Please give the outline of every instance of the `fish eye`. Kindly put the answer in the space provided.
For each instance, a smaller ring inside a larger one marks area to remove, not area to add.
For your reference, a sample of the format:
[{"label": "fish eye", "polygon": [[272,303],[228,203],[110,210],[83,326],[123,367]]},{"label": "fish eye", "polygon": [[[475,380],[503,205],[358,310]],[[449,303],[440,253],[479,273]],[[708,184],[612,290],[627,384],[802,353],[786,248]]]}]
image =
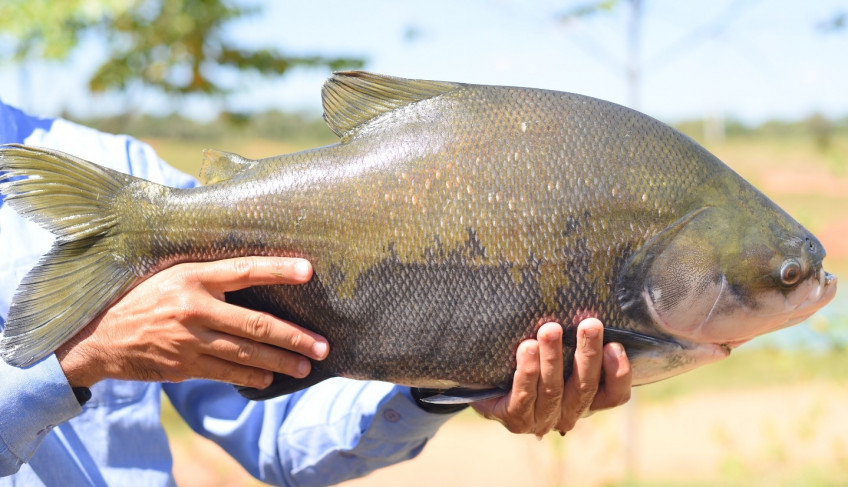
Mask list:
[{"label": "fish eye", "polygon": [[801,266],[796,260],[791,259],[784,262],[780,271],[780,279],[783,286],[792,286],[798,283],[802,275]]}]

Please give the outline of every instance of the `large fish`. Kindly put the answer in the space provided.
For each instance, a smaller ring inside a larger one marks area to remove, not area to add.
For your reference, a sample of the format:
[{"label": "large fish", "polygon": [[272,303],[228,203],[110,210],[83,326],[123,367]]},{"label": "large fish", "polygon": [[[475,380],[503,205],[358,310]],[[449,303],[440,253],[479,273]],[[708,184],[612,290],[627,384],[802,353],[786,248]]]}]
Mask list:
[{"label": "large fish", "polygon": [[278,374],[268,390],[242,389],[249,398],[265,398],[297,390],[332,376],[380,380],[447,391],[441,400],[471,400],[510,389],[516,347],[546,321],[557,320],[570,334],[563,352],[572,357],[574,328],[583,318],[594,316],[604,321],[606,339],[624,344],[634,369],[633,384],[653,382],[727,356],[733,347],[756,336],[800,322],[834,298],[837,279],[822,270],[823,248],[816,238],[762,194],[691,139],[642,113],[589,97],[546,90],[401,79],[360,72],[333,74],[323,88],[325,120],[342,141],[327,147],[258,160],[207,150],[202,175],[207,185],[194,189],[173,189],[115,172],[55,151],[19,146],[0,148],[0,167],[7,204],[59,236],[50,252],[25,278],[15,294],[2,341],[2,357],[11,364],[25,367],[57,348],[129,289],[157,271],[177,263],[250,255],[302,256],[313,261],[315,276],[307,285],[260,287],[228,294],[226,300],[290,319],[329,338],[332,353],[302,381]]}]

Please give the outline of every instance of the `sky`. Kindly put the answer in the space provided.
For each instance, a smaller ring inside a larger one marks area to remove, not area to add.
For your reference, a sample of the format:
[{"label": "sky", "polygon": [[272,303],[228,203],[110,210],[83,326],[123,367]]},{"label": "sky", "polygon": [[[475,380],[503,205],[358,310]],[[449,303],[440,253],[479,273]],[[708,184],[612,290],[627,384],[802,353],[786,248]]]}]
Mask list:
[{"label": "sky", "polygon": [[[364,69],[404,77],[544,88],[580,93],[632,106],[668,122],[705,117],[729,116],[753,124],[774,118],[797,119],[818,112],[834,118],[848,115],[848,30],[823,32],[819,25],[841,12],[848,12],[848,2],[828,0],[805,2],[785,0],[716,0],[712,1],[644,0],[636,65],[642,74],[637,97],[630,91],[625,69],[632,58],[628,54],[629,1],[610,12],[565,22],[561,15],[591,1],[433,0],[422,2],[379,0],[325,0],[299,1],[243,0],[243,4],[263,5],[264,13],[227,25],[226,35],[245,47],[271,47],[295,55],[321,54],[358,56],[368,60]],[[84,90],[86,80],[104,54],[99,39],[88,39],[65,64],[0,65],[0,99],[41,115],[55,116],[66,110],[78,117],[115,112],[123,106],[116,97],[90,97]],[[300,69],[277,80],[264,80],[249,74],[226,77],[236,91],[226,100],[226,109],[242,112],[275,108],[320,112],[320,88],[329,71],[320,69]],[[159,114],[175,106],[156,94],[137,92],[133,102]],[[216,107],[196,99],[181,106],[181,112],[200,118],[213,116]]]}]

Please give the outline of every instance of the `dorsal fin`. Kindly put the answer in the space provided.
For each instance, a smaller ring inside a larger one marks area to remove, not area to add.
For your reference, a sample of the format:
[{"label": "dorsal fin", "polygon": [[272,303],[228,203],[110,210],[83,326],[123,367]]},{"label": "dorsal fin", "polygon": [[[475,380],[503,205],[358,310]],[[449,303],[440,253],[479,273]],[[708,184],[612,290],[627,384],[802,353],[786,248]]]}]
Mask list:
[{"label": "dorsal fin", "polygon": [[212,149],[204,149],[202,163],[199,175],[199,179],[203,185],[213,184],[230,179],[243,170],[252,166],[255,161],[245,158],[236,154]]},{"label": "dorsal fin", "polygon": [[406,105],[437,96],[452,91],[462,85],[456,83],[421,80],[411,80],[359,71],[335,72],[325,83],[322,90],[324,117],[331,130],[339,136],[343,137],[359,126],[375,117]]}]

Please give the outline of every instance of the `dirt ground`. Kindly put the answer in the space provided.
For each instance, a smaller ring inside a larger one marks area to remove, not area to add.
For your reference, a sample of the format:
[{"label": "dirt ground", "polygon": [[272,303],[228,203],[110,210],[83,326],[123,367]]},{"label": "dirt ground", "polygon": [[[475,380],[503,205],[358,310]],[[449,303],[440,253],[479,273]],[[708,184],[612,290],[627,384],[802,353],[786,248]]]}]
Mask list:
[{"label": "dirt ground", "polygon": [[[641,404],[637,395],[632,405],[599,413],[581,422],[564,438],[552,434],[540,441],[531,436],[513,436],[497,423],[477,418],[471,412],[450,421],[426,447],[419,457],[341,485],[348,487],[431,487],[437,485],[488,486],[599,486],[631,480],[678,485],[697,480],[706,485],[786,485],[786,479],[805,478],[809,471],[845,473],[842,469],[848,464],[848,422],[843,405],[848,404],[848,387],[835,387],[831,382],[788,387],[693,395],[659,404]],[[194,435],[188,442],[175,445],[175,476],[182,487],[259,485],[215,445]]]},{"label": "dirt ground", "polygon": [[508,434],[498,425],[483,421],[456,421],[438,435],[419,458],[406,464],[374,473],[371,477],[347,483],[347,487],[362,486],[432,486],[433,472],[440,472],[449,485],[479,486],[548,486],[565,485],[598,486],[621,481],[629,476],[654,481],[682,482],[697,479],[720,483],[738,474],[729,471],[734,465],[777,472],[790,460],[796,465],[809,464],[824,466],[832,462],[848,462],[848,422],[840,405],[848,398],[848,391],[842,389],[836,397],[830,387],[806,386],[801,388],[765,390],[688,397],[659,406],[641,407],[637,402],[630,407],[601,413],[581,423],[563,439],[552,435],[542,441],[529,437],[516,438]]}]

